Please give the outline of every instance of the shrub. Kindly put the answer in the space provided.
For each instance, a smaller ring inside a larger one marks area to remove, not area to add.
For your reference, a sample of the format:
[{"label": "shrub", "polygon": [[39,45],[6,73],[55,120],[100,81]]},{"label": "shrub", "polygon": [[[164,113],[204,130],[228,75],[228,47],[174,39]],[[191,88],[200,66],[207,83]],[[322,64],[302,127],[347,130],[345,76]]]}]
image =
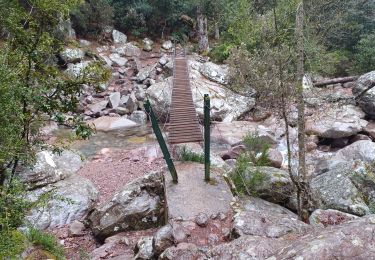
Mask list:
[{"label": "shrub", "polygon": [[213,47],[209,54],[210,58],[213,59],[214,62],[217,62],[222,63],[229,57],[231,49],[235,46],[234,45],[230,43],[221,43],[221,44],[214,46]]},{"label": "shrub", "polygon": [[241,154],[237,159],[235,167],[233,171],[229,175],[235,186],[238,194],[249,194],[249,192],[247,189],[247,187],[245,179],[245,172],[246,168],[250,165],[249,161],[245,154]]},{"label": "shrub", "polygon": [[269,145],[259,138],[258,133],[248,133],[243,140],[244,146],[245,144],[246,151],[237,158],[235,169],[230,173],[230,177],[236,187],[237,192],[240,194],[246,194],[256,196],[255,187],[264,180],[264,175],[259,171],[248,171],[248,166],[268,166],[270,163],[268,156]]},{"label": "shrub", "polygon": [[45,250],[52,254],[58,259],[65,259],[63,247],[58,244],[55,237],[51,234],[46,233],[33,228],[30,228],[27,235],[28,240],[35,246],[39,246]]},{"label": "shrub", "polygon": [[245,156],[246,156],[253,166],[269,166],[270,162],[268,158],[268,151],[270,147],[269,144],[266,143],[260,138],[258,133],[249,133],[244,137],[243,142],[246,148]]},{"label": "shrub", "polygon": [[185,145],[182,149],[181,154],[179,159],[182,161],[189,161],[201,163],[204,163],[204,155],[202,154],[198,154],[191,151],[186,148],[186,146]]},{"label": "shrub", "polygon": [[4,232],[7,233],[23,224],[23,220],[27,211],[32,207],[32,203],[26,200],[26,191],[24,185],[15,179],[12,181],[12,185],[6,185],[0,186],[0,232]]},{"label": "shrub", "polygon": [[256,187],[264,181],[265,177],[263,173],[257,170],[253,171],[249,171],[248,168],[251,164],[246,154],[241,154],[237,160],[235,169],[231,172],[230,177],[234,184],[236,188],[237,194],[245,194],[255,196],[257,196],[256,189]]},{"label": "shrub", "polygon": [[356,47],[356,51],[354,56],[355,62],[355,68],[357,72],[361,73],[365,73],[371,71],[375,69],[375,32],[373,33],[362,37]]},{"label": "shrub", "polygon": [[16,256],[22,253],[25,249],[27,244],[27,240],[25,236],[20,232],[16,230],[15,230],[8,231],[0,231],[0,259],[12,259]]},{"label": "shrub", "polygon": [[20,182],[17,178],[13,178],[11,184],[7,183],[0,186],[0,259],[8,258],[13,259],[25,249],[31,242],[33,245],[40,246],[45,250],[53,254],[58,259],[64,259],[64,253],[62,248],[58,246],[53,235],[43,233],[35,229],[31,228],[29,233],[25,236],[16,229],[25,224],[24,221],[26,215],[29,210],[33,208],[45,205],[51,198],[58,199],[65,202],[67,199],[59,197],[52,192],[48,192],[40,196],[37,201],[32,202],[27,199],[27,191],[25,185]]},{"label": "shrub", "polygon": [[73,23],[73,27],[76,31],[78,35],[87,36],[93,36],[98,35],[104,32],[105,28],[109,26],[113,26],[114,12],[113,8],[108,0],[87,0],[81,5],[76,9],[71,12],[71,19]]}]

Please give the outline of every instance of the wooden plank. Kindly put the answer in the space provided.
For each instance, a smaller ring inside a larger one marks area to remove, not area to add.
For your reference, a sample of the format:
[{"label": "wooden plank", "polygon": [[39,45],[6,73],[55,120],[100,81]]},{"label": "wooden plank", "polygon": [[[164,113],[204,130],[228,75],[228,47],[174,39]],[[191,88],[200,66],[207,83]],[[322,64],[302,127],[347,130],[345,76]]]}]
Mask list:
[{"label": "wooden plank", "polygon": [[172,92],[172,102],[170,116],[169,135],[168,139],[170,143],[199,142],[203,141],[203,137],[197,115],[193,100],[189,77],[188,73],[189,73],[187,60],[184,58],[175,59],[174,76],[173,82],[174,86]]}]

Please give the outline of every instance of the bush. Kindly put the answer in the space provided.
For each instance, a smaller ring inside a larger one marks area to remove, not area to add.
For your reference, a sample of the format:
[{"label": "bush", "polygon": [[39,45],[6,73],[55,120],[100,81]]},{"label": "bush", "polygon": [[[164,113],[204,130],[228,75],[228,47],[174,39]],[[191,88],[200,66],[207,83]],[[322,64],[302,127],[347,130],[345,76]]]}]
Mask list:
[{"label": "bush", "polygon": [[355,68],[358,73],[365,73],[371,71],[375,69],[375,32],[373,33],[362,37],[355,49],[356,49],[355,55],[354,56],[355,64]]},{"label": "bush", "polygon": [[12,185],[6,185],[0,186],[0,259],[9,258],[14,259],[12,258],[21,253],[26,248],[26,244],[27,240],[24,235],[17,230],[18,227],[23,224],[23,222],[26,212],[31,208],[32,204],[26,200],[26,191],[23,185],[15,179],[12,181]]},{"label": "bush", "polygon": [[27,235],[28,240],[33,244],[33,245],[38,246],[52,254],[57,258],[55,259],[65,259],[63,247],[58,244],[55,237],[51,234],[45,233],[36,229],[32,228],[31,227]]},{"label": "bush", "polygon": [[11,230],[13,231],[0,231],[0,259],[13,259],[24,251],[27,245],[27,240],[25,236],[20,232],[16,230]]},{"label": "bush", "polygon": [[209,54],[210,58],[213,59],[214,62],[217,62],[222,63],[229,57],[231,49],[235,46],[234,45],[230,43],[222,43],[213,47]]},{"label": "bush", "polygon": [[250,163],[254,166],[269,166],[270,162],[268,158],[268,153],[270,146],[261,139],[260,138],[258,133],[249,133],[244,137],[243,142],[246,148],[245,156],[249,159]]},{"label": "bush", "polygon": [[105,28],[109,26],[113,26],[114,20],[114,10],[111,5],[109,0],[88,0],[79,7],[71,12],[71,19],[73,23],[73,27],[78,35],[85,36],[94,36],[99,35],[104,32]]},{"label": "bush", "polygon": [[184,146],[182,149],[181,154],[179,159],[182,161],[189,161],[201,163],[204,163],[204,155],[202,154],[198,154],[193,152],[189,150]]},{"label": "bush", "polygon": [[258,133],[249,133],[244,137],[243,142],[247,150],[237,158],[235,169],[230,173],[230,177],[234,184],[236,188],[237,193],[251,195],[255,196],[257,195],[254,191],[256,186],[264,180],[264,176],[261,172],[257,171],[253,172],[248,172],[247,170],[249,166],[269,166],[270,162],[268,156],[269,145],[259,138]]},{"label": "bush", "polygon": [[130,32],[135,36],[138,37],[148,32],[147,19],[153,13],[153,9],[151,5],[146,1],[138,1],[134,2],[128,1],[115,0],[113,2],[115,18],[114,17],[116,27],[123,31]]},{"label": "bush", "polygon": [[25,216],[27,211],[32,207],[32,203],[26,200],[26,191],[24,185],[15,179],[12,181],[12,185],[6,185],[0,186],[0,232],[10,232],[18,227],[23,224],[23,220]]},{"label": "bush", "polygon": [[248,167],[252,165],[249,161],[249,159],[245,154],[241,154],[237,160],[235,169],[231,172],[230,177],[234,184],[236,188],[236,192],[239,194],[246,194],[248,195],[257,196],[257,193],[255,191],[257,186],[264,181],[265,178],[263,173],[257,170],[252,172],[247,171]]},{"label": "bush", "polygon": [[245,178],[244,174],[246,169],[250,164],[248,158],[243,154],[241,154],[237,159],[235,167],[233,171],[229,175],[236,188],[236,192],[239,194],[248,194],[247,186],[246,185]]},{"label": "bush", "polygon": [[32,228],[30,230],[26,237],[16,229],[25,224],[24,220],[27,213],[30,209],[45,205],[54,195],[54,199],[67,200],[56,195],[55,197],[53,192],[48,192],[39,197],[35,202],[32,202],[27,199],[27,191],[25,185],[20,182],[17,178],[13,178],[11,184],[6,182],[4,185],[0,185],[0,259],[8,257],[12,259],[22,252],[30,242],[34,245],[39,246],[51,253],[58,259],[64,259],[64,253],[62,248],[58,246],[53,235],[45,234]]}]

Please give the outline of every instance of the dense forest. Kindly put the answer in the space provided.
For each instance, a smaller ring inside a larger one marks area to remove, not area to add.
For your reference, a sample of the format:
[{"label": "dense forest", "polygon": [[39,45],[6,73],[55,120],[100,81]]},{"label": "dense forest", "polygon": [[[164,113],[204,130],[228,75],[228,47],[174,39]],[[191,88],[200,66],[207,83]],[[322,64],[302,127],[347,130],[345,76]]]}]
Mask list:
[{"label": "dense forest", "polygon": [[[222,62],[228,58],[230,50],[244,44],[248,53],[253,53],[264,48],[265,44],[275,45],[281,42],[288,44],[292,43],[293,29],[295,25],[295,12],[298,1],[247,1],[243,0],[227,1],[223,0],[215,1],[192,0],[188,1],[116,1],[94,0],[87,2],[78,8],[74,9],[71,14],[73,25],[79,36],[88,37],[100,37],[107,27],[114,27],[135,37],[150,36],[157,38],[161,38],[170,36],[179,41],[187,41],[195,38],[197,30],[197,16],[202,15],[207,21],[208,34],[212,41],[210,57]],[[312,67],[319,67],[322,72],[333,75],[338,75],[363,72],[369,67],[374,66],[372,56],[375,22],[373,18],[374,3],[370,1],[328,1],[305,1],[306,23],[305,29],[309,44],[306,56],[310,58]]]},{"label": "dense forest", "polygon": [[[126,55],[124,65],[111,65],[92,49],[80,46],[79,40],[84,40],[98,46],[106,46],[112,54],[117,50],[112,38],[114,29],[124,34],[137,51],[144,41],[155,43],[160,47],[164,42],[169,41],[199,56],[198,63],[202,60],[211,62],[228,69],[227,79],[220,81],[220,86],[244,97],[280,116],[287,141],[289,161],[288,170],[297,195],[298,206],[293,209],[301,221],[308,222],[312,200],[305,175],[306,169],[305,147],[308,140],[305,128],[305,108],[306,102],[302,85],[303,79],[307,78],[314,82],[331,78],[358,77],[375,69],[375,0],[158,0],[0,0],[0,259],[13,259],[20,256],[29,246],[43,247],[47,252],[43,259],[51,254],[53,259],[64,259],[64,251],[53,236],[26,224],[25,218],[30,211],[48,204],[48,200],[57,199],[51,190],[36,199],[30,199],[29,192],[41,188],[34,183],[25,183],[20,176],[25,167],[35,164],[41,150],[50,150],[57,154],[62,154],[67,144],[55,143],[51,145],[43,137],[42,128],[51,122],[72,130],[76,139],[89,139],[95,132],[86,121],[101,116],[106,109],[116,116],[130,115],[135,111],[143,111],[144,97],[138,97],[149,88],[162,82],[173,73],[173,64],[168,72],[165,64],[152,67],[160,77],[147,75],[146,79],[139,79],[142,68],[138,64],[140,59]],[[109,96],[101,86],[117,81],[132,85],[130,90],[116,90],[116,94],[126,97],[126,102],[134,96],[133,108],[116,109],[111,99],[95,116],[87,114],[82,105],[82,95],[87,108],[97,99]],[[67,62],[61,53],[66,49],[85,49],[84,59],[91,59],[84,67],[78,77],[65,72],[78,61]],[[249,150],[260,147],[254,154],[237,158],[237,169],[249,164],[258,166],[259,154],[269,150],[251,136],[247,136],[244,147]],[[302,178],[293,178],[289,137],[295,129],[299,151],[295,159],[300,161],[297,171]],[[336,138],[329,134],[316,137],[316,145],[326,144]],[[292,103],[297,115],[296,122],[292,123],[287,110]],[[355,97],[350,105],[354,104],[375,86],[371,85]],[[373,119],[366,102],[366,108],[360,107],[368,114],[360,119]],[[243,113],[235,119],[242,120],[247,114]],[[87,89],[96,93],[88,98]],[[354,137],[352,133],[338,138],[345,138]],[[355,134],[365,134],[361,127]],[[132,75],[127,75],[125,70],[131,71]],[[218,115],[218,121],[226,121]],[[244,193],[250,193],[245,186]]]}]

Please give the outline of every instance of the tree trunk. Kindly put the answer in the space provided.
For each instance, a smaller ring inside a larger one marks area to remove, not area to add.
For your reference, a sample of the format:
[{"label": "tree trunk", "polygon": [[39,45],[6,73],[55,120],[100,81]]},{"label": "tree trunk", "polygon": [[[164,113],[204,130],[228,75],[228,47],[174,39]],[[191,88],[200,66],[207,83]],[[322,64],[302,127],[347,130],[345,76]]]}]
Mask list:
[{"label": "tree trunk", "polygon": [[220,33],[219,24],[217,21],[215,24],[215,40],[219,40],[220,38]]},{"label": "tree trunk", "polygon": [[306,151],[305,146],[305,107],[303,95],[303,88],[304,66],[304,35],[303,31],[304,23],[304,13],[303,0],[301,2],[297,10],[296,21],[296,30],[297,52],[298,57],[297,64],[297,84],[298,118],[298,159],[299,163],[298,168],[298,176],[300,187],[299,194],[297,194],[299,205],[298,207],[301,209],[301,213],[299,217],[304,221],[308,221],[308,191],[306,165],[306,160],[305,155]]},{"label": "tree trunk", "polygon": [[199,52],[202,53],[206,52],[209,50],[209,46],[207,30],[207,20],[203,15],[199,7],[198,9],[197,21],[198,27],[198,39],[199,43],[198,44]]}]

